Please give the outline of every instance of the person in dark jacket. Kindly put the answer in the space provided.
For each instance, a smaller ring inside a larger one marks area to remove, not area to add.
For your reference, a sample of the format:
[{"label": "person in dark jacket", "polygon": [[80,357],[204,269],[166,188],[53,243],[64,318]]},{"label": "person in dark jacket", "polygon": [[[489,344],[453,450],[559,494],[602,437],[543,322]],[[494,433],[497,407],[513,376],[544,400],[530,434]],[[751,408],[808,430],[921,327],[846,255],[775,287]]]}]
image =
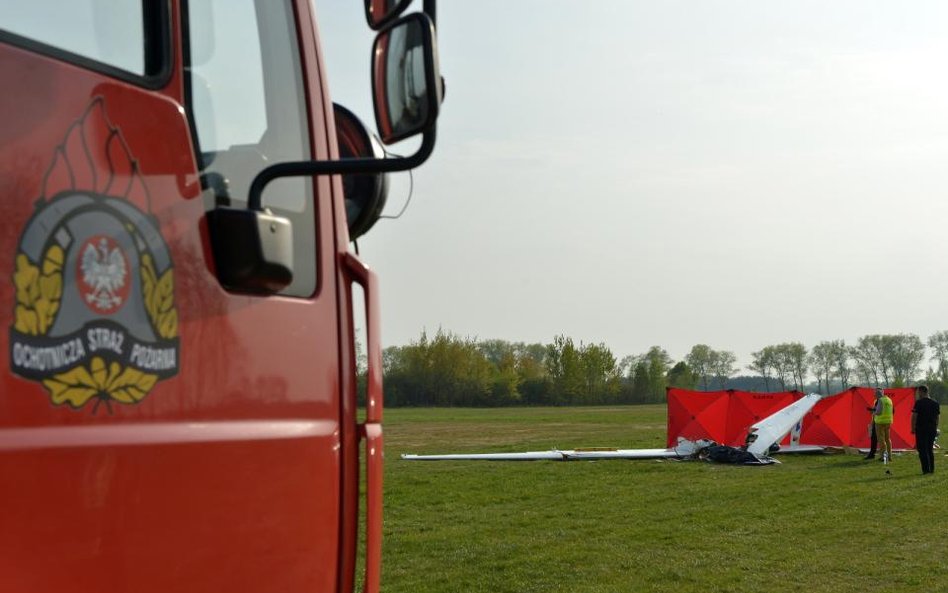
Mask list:
[{"label": "person in dark jacket", "polygon": [[927,385],[920,385],[915,388],[917,399],[912,411],[911,422],[911,432],[916,436],[916,447],[919,457],[923,474],[929,474],[934,472],[934,442],[937,434],[940,412],[940,407],[937,401],[930,398]]},{"label": "person in dark jacket", "polygon": [[[868,460],[875,459],[877,447],[877,434],[874,421],[870,419],[869,427],[870,435],[870,447],[868,452],[864,459]],[[865,408],[871,413],[874,412],[875,406]]]}]

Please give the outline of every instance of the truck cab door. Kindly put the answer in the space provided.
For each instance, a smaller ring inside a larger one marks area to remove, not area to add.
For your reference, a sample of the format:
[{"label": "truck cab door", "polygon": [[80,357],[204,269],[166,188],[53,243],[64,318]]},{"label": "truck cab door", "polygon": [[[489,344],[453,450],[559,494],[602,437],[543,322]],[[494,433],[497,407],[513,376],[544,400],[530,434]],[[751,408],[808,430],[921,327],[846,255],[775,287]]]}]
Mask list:
[{"label": "truck cab door", "polygon": [[[204,255],[220,314],[209,311],[196,353],[218,352],[221,362],[204,390],[219,390],[219,404],[229,415],[264,423],[289,423],[305,432],[278,445],[266,440],[243,443],[245,460],[257,459],[267,478],[240,470],[230,477],[233,484],[248,494],[237,503],[261,522],[234,508],[246,525],[220,526],[239,566],[214,589],[304,591],[334,591],[339,585],[343,436],[340,373],[338,242],[330,178],[305,177],[280,180],[267,188],[262,207],[291,223],[292,280],[278,295],[254,296],[228,290],[215,281],[205,233]],[[305,2],[286,0],[190,0],[182,4],[185,109],[192,127],[204,209],[246,208],[250,184],[260,171],[273,163],[331,157],[323,87],[318,75],[312,22]],[[260,529],[249,542],[239,534],[255,523]],[[248,543],[262,553],[248,555]],[[235,246],[243,237],[233,236]]]}]

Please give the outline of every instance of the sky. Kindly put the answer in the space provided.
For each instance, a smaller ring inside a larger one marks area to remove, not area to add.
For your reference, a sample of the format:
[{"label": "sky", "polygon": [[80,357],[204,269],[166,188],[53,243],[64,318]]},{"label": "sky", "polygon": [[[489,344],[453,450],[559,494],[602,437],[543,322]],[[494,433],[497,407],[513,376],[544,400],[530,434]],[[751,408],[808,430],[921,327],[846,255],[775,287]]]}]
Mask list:
[{"label": "sky", "polygon": [[[360,256],[380,273],[384,345],[404,345],[440,328],[463,337],[549,343],[559,333],[584,343],[605,343],[619,359],[662,345],[677,361],[699,342],[736,353],[742,366],[763,346],[796,340],[807,345],[877,333],[916,333],[923,339],[948,327],[945,314],[948,201],[948,4],[943,2],[817,1],[665,1],[455,0],[438,3],[440,69],[447,85],[434,156],[413,173],[413,193],[407,210],[399,220],[382,220],[359,242]],[[333,100],[350,108],[374,129],[368,64],[372,38],[359,1],[315,0]],[[393,176],[386,214],[395,215],[408,198],[408,175]],[[411,153],[415,145],[406,141],[389,149]]]}]

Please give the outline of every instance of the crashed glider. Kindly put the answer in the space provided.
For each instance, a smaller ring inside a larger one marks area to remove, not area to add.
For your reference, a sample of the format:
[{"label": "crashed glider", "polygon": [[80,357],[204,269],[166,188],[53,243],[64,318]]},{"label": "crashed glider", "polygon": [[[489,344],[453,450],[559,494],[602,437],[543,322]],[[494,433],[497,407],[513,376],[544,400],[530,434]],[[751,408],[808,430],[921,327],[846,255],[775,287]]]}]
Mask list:
[{"label": "crashed glider", "polygon": [[[823,396],[811,393],[749,427],[745,446],[740,448],[728,447],[706,439],[693,441],[679,437],[675,447],[664,449],[623,449],[597,448],[506,453],[448,454],[423,455],[403,454],[402,459],[412,461],[478,460],[513,461],[554,460],[559,461],[615,459],[677,459],[682,460],[703,459],[753,465],[766,465],[778,462],[767,455],[773,446],[800,424],[803,418]],[[796,446],[782,451],[795,452],[823,450],[819,447]]]}]

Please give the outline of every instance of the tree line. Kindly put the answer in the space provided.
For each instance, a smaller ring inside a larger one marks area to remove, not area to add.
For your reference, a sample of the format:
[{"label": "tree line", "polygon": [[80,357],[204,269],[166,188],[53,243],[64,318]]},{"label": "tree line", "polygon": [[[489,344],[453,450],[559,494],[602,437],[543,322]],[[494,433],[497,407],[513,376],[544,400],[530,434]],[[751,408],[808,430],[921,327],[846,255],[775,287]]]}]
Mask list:
[{"label": "tree line", "polygon": [[[809,349],[797,342],[768,345],[751,354],[750,376],[740,376],[735,353],[698,343],[680,360],[674,360],[662,346],[652,346],[647,352],[618,359],[604,343],[582,343],[560,334],[547,344],[472,339],[439,330],[432,337],[423,331],[419,339],[405,346],[390,346],[383,351],[385,402],[387,406],[456,406],[579,405],[655,403],[664,402],[667,386],[705,390],[734,388],[763,391],[797,390],[830,393],[855,385],[897,387],[926,381],[938,401],[948,401],[948,331],[936,332],[925,342],[915,334],[878,334],[863,336],[851,347],[842,340],[824,341]],[[359,361],[364,373],[364,356]]]}]

